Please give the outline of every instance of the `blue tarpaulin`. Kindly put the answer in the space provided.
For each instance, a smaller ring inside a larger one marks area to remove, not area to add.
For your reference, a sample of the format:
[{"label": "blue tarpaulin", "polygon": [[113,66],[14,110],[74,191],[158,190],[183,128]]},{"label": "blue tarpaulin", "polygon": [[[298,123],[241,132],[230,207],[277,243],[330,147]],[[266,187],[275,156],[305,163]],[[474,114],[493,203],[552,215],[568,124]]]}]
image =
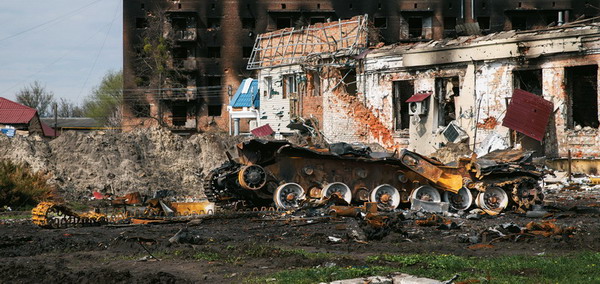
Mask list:
[{"label": "blue tarpaulin", "polygon": [[16,130],[12,128],[0,128],[0,132],[5,135],[9,137],[14,137],[16,132]]},{"label": "blue tarpaulin", "polygon": [[230,103],[230,106],[235,108],[250,107],[254,106],[256,108],[260,108],[260,98],[259,93],[258,80],[250,78],[243,80],[232,99]]}]

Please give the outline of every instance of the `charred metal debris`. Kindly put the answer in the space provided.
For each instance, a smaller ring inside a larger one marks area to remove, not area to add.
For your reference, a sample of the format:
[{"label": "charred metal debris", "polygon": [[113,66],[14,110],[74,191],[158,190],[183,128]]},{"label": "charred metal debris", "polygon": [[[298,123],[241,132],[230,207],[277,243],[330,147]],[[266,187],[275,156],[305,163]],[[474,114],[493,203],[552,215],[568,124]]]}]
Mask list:
[{"label": "charred metal debris", "polygon": [[[138,192],[114,198],[94,193],[95,199],[104,204],[87,213],[78,213],[64,205],[51,202],[41,202],[32,212],[32,223],[47,228],[110,224],[158,224],[211,217],[217,210],[226,215],[233,209],[241,214],[245,211],[268,218],[301,221],[302,226],[339,217],[351,217],[361,221],[354,226],[369,229],[355,230],[352,237],[361,240],[381,238],[391,231],[398,229],[401,222],[408,219],[426,219],[426,214],[434,213],[450,216],[456,212],[463,214],[470,211],[476,218],[482,215],[496,215],[507,209],[523,213],[542,203],[543,195],[538,182],[543,174],[530,162],[530,154],[517,151],[494,152],[481,158],[459,158],[457,162],[446,165],[434,159],[406,150],[399,152],[373,152],[370,148],[357,144],[335,143],[326,148],[295,145],[287,141],[253,139],[237,145],[238,155],[235,159],[227,152],[228,160],[204,177],[204,188],[208,201],[193,201],[183,202],[158,194],[152,198],[143,198]],[[458,228],[460,224],[443,222],[435,225],[449,229]]]},{"label": "charred metal debris", "polygon": [[[372,152],[368,147],[343,143],[332,144],[327,148],[305,147],[294,145],[287,141],[269,141],[255,139],[238,144],[238,159],[229,158],[223,165],[211,171],[204,181],[205,194],[209,200],[225,207],[243,202],[253,207],[274,205],[281,210],[295,210],[307,206],[316,206],[330,202],[347,206],[363,206],[367,202],[375,204],[378,211],[392,211],[405,208],[441,213],[449,210],[462,211],[475,207],[490,215],[496,215],[508,208],[523,213],[534,205],[542,203],[543,195],[538,182],[543,174],[531,162],[530,153],[514,150],[494,152],[480,158],[459,158],[456,162],[446,165],[434,159],[407,150],[391,153]],[[351,211],[363,207],[354,207]]]}]

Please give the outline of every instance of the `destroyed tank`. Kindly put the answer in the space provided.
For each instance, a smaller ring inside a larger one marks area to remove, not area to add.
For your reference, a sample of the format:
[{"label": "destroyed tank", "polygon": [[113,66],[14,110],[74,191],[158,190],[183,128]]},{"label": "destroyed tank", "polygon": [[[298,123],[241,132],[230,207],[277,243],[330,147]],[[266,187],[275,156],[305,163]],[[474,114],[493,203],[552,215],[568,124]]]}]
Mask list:
[{"label": "destroyed tank", "polygon": [[301,147],[286,141],[270,141],[255,139],[237,145],[238,158],[234,160],[228,152],[228,161],[208,174],[204,181],[204,189],[208,199],[222,206],[242,202],[251,207],[270,206],[275,205],[278,209],[287,210],[295,209],[308,202],[319,202],[336,197],[349,204],[361,205],[365,202],[376,202],[379,210],[393,210],[400,207],[424,208],[448,204],[453,210],[464,210],[477,206],[489,214],[495,215],[509,207],[516,210],[525,210],[542,201],[541,187],[537,184],[541,175],[522,152],[505,152],[482,158],[460,158],[455,165],[445,165],[438,161],[407,150],[396,153],[374,153],[365,147],[358,147],[344,143],[332,144],[329,148]]}]

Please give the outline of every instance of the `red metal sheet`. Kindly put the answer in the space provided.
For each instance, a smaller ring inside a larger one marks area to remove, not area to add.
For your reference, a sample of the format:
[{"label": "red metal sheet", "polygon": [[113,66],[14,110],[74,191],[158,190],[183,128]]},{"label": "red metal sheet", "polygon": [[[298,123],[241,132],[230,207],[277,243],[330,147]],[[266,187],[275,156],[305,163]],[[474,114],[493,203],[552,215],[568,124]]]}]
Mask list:
[{"label": "red metal sheet", "polygon": [[544,136],[549,119],[554,107],[552,102],[544,99],[540,96],[530,93],[520,89],[515,89],[511,101],[509,105],[502,125],[519,132],[525,135],[541,142]]},{"label": "red metal sheet", "polygon": [[55,130],[55,129],[43,122],[41,122],[41,124],[44,136],[49,137],[56,137],[58,136],[56,131]]},{"label": "red metal sheet", "polygon": [[251,133],[256,136],[259,137],[267,136],[273,134],[274,132],[268,123],[265,125],[251,130]]},{"label": "red metal sheet", "polygon": [[7,124],[24,124],[28,123],[36,114],[36,110],[1,97],[0,98],[0,123]]},{"label": "red metal sheet", "polygon": [[429,92],[426,92],[428,93],[417,93],[412,96],[408,99],[406,100],[407,104],[409,102],[420,102],[428,98],[433,93]]}]

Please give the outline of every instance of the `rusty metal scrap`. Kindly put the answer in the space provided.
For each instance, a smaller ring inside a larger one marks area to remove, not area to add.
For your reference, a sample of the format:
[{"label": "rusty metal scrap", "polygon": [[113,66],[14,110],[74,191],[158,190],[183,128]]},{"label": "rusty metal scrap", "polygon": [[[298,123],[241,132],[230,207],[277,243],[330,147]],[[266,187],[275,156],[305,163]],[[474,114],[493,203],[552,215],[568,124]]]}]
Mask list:
[{"label": "rusty metal scrap", "polygon": [[447,225],[452,223],[452,221],[450,220],[435,214],[434,214],[429,217],[429,218],[421,220],[416,220],[415,223],[420,226],[437,226],[445,224]]},{"label": "rusty metal scrap", "polygon": [[[336,205],[357,205],[368,201],[376,203],[380,210],[393,210],[399,207],[408,207],[413,200],[440,202],[443,194],[449,207],[458,210],[465,210],[475,204],[493,216],[510,206],[522,210],[541,202],[541,190],[537,184],[542,174],[529,161],[528,153],[493,153],[488,159],[460,158],[457,164],[450,166],[425,156],[406,150],[390,155],[373,155],[368,149],[346,144],[339,144],[332,148],[321,148],[297,146],[286,141],[268,141],[255,139],[238,144],[238,159],[229,158],[222,166],[215,169],[205,178],[204,189],[209,200],[223,204],[243,200],[251,206],[268,206],[274,203],[279,209],[294,210],[308,203],[318,204],[332,200],[339,200]],[[342,214],[354,214],[351,209]],[[427,194],[418,194],[427,189]],[[433,199],[420,199],[433,196]]]},{"label": "rusty metal scrap", "polygon": [[105,212],[101,212],[102,208],[96,208],[91,211],[83,213],[76,212],[65,205],[52,202],[42,202],[32,209],[32,222],[36,225],[46,228],[60,228],[85,225],[100,225],[112,223],[126,223],[139,224],[164,223],[172,221],[179,217],[209,215],[214,214],[215,207],[213,203],[205,201],[201,202],[166,202],[160,199],[151,199],[146,202],[147,206],[142,213],[138,208],[122,206],[131,203],[129,202],[137,203],[136,199],[141,201],[141,196],[138,192],[125,197],[117,198],[118,202],[111,202],[112,207],[108,208],[103,208]]},{"label": "rusty metal scrap", "polygon": [[552,221],[545,221],[540,223],[536,222],[531,222],[526,225],[526,232],[536,235],[541,235],[545,237],[556,236],[565,236],[572,237],[576,229],[575,227],[562,227],[558,225]]}]

